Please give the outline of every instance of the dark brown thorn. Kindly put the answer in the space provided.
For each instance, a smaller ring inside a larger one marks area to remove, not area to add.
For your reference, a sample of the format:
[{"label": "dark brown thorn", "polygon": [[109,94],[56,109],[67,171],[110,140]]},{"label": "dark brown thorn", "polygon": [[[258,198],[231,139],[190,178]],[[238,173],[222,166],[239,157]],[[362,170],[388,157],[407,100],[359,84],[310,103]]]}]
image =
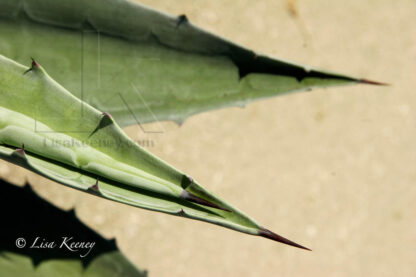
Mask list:
[{"label": "dark brown thorn", "polygon": [[181,198],[194,203],[218,209],[229,212],[233,212],[231,210],[221,207],[216,204],[212,203],[197,196],[185,190],[184,189],[180,196]]},{"label": "dark brown thorn", "polygon": [[179,216],[185,216],[185,213],[183,209],[182,209],[176,214]]},{"label": "dark brown thorn", "polygon": [[358,82],[364,84],[374,85],[383,86],[390,86],[390,84],[378,82],[365,79],[359,79]]},{"label": "dark brown thorn", "polygon": [[93,135],[101,129],[106,127],[114,123],[113,117],[107,112],[103,112],[101,115],[101,117],[97,127],[92,131],[88,138],[92,137]]},{"label": "dark brown thorn", "polygon": [[106,112],[103,112],[102,115],[104,117],[106,117],[112,120],[113,120],[113,118],[110,113]]},{"label": "dark brown thorn", "polygon": [[22,74],[24,75],[33,70],[36,68],[40,68],[40,65],[33,59],[35,58],[31,58],[32,60],[31,67]]},{"label": "dark brown thorn", "polygon": [[23,143],[22,146],[22,147],[16,150],[19,154],[24,155],[26,155],[25,151],[25,147]]},{"label": "dark brown thorn", "polygon": [[312,250],[296,243],[285,238],[264,228],[261,228],[258,233],[258,235],[275,241],[292,246],[306,250],[311,251],[313,251]]},{"label": "dark brown thorn", "polygon": [[88,188],[88,190],[90,190],[94,192],[99,192],[99,188],[98,179],[97,179],[95,184]]},{"label": "dark brown thorn", "polygon": [[31,63],[32,69],[37,68],[41,67],[40,66],[35,60],[34,58],[30,58],[32,59],[32,65]]}]

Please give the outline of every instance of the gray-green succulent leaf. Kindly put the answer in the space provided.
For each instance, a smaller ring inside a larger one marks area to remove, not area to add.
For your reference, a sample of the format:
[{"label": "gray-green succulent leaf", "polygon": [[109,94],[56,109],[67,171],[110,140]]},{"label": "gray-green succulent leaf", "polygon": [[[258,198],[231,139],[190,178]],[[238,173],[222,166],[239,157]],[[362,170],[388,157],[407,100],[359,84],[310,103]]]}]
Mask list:
[{"label": "gray-green succulent leaf", "polygon": [[180,123],[193,114],[229,106],[242,106],[258,99],[321,87],[369,82],[365,80],[327,72],[265,56],[203,30],[189,22],[185,15],[174,17],[126,0],[1,0],[0,5],[0,53],[22,64],[27,63],[27,57],[33,57],[41,61],[52,77],[79,98],[100,110],[109,112],[121,126],[154,121],[171,120]]},{"label": "gray-green succulent leaf", "polygon": [[57,182],[107,199],[142,208],[209,222],[252,235],[258,235],[295,246],[302,247],[269,231],[235,208],[207,191],[191,178],[148,152],[129,138],[117,124],[109,113],[104,113],[77,98],[52,79],[36,61],[28,68],[0,55],[0,158],[24,167]]}]

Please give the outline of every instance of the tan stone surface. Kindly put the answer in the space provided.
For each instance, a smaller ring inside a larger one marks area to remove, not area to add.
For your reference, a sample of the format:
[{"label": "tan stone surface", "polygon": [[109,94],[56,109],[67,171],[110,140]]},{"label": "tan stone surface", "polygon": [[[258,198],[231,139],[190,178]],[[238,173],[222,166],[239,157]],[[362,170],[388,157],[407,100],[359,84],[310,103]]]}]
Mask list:
[{"label": "tan stone surface", "polygon": [[[21,185],[27,176],[38,192],[64,209],[74,206],[81,219],[108,237],[116,237],[120,247],[134,263],[149,270],[151,276],[210,276],[321,276],[388,277],[393,276],[416,277],[416,81],[416,2],[412,0],[333,0],[297,1],[298,18],[291,16],[287,1],[279,0],[256,1],[250,0],[223,1],[181,0],[143,0],[144,3],[173,14],[186,13],[192,22],[263,53],[348,74],[392,83],[392,87],[354,86],[302,93],[257,102],[244,109],[232,108],[193,116],[181,128],[169,123],[162,123],[165,133],[146,136],[156,144],[149,150],[190,174],[205,186],[273,230],[313,249],[309,252],[281,245],[268,240],[231,231],[212,225],[133,208],[87,195],[54,183],[0,161],[0,175]],[[137,127],[129,127],[128,134],[136,138],[146,138]]]}]

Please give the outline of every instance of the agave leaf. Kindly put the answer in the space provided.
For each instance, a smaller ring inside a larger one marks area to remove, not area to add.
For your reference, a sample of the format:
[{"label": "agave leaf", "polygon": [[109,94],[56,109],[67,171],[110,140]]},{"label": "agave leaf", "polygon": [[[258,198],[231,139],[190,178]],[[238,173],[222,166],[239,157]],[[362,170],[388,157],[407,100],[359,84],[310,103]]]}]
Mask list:
[{"label": "agave leaf", "polygon": [[296,246],[302,247],[263,228],[254,221],[230,205],[206,191],[194,180],[146,151],[132,141],[122,130],[108,113],[103,113],[78,99],[53,80],[37,62],[33,61],[30,69],[0,55],[0,158],[18,164],[60,183],[102,197],[127,204],[148,209],[205,221],[246,233],[265,237]]},{"label": "agave leaf", "polygon": [[368,83],[368,81],[331,73],[322,72],[311,68],[267,57],[202,30],[190,23],[184,15],[176,17],[170,16],[126,0],[1,0],[0,8],[0,54],[24,64],[28,57],[36,57],[51,73],[53,78],[79,98],[100,110],[110,112],[121,126],[160,120],[171,120],[181,123],[189,116],[204,111],[230,106],[241,106],[258,99],[290,92],[309,90],[313,88],[358,83]]},{"label": "agave leaf", "polygon": [[[0,276],[39,277],[54,277],[59,276],[68,277],[147,277],[146,271],[137,269],[119,250],[114,240],[107,240],[82,223],[77,217],[74,210],[64,211],[54,206],[37,195],[28,184],[23,188],[12,185],[0,179],[0,206],[3,211],[9,211],[2,214],[2,223],[4,227],[0,241]],[[74,239],[69,242],[88,242],[92,244],[84,248],[74,247],[71,251],[61,244],[65,237]],[[40,246],[41,242],[47,243],[54,242],[56,247],[45,249],[31,247],[36,240],[35,246]],[[25,239],[25,246],[21,239]],[[15,245],[20,245],[20,248]]]}]

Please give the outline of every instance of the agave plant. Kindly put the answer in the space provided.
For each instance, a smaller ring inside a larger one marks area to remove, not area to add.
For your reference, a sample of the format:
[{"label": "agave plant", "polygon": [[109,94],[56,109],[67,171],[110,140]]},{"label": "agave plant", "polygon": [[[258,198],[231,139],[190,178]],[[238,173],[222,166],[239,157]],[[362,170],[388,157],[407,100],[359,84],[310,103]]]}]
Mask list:
[{"label": "agave plant", "polygon": [[[132,141],[120,128],[134,123],[158,120],[173,120],[181,123],[187,116],[210,109],[233,105],[241,105],[254,100],[284,93],[334,85],[375,82],[324,72],[263,56],[206,32],[192,25],[185,16],[172,17],[127,1],[104,0],[100,1],[2,0],[0,6],[0,52],[8,57],[0,56],[0,158],[19,165],[60,183],[104,198],[147,209],[204,221],[249,234],[264,237],[301,248],[308,249],[268,230],[229,204],[204,189],[194,179],[154,156]],[[26,60],[30,56],[36,57],[29,68],[17,63]],[[39,64],[39,59],[52,72],[53,80]],[[99,50],[90,45],[97,45],[97,37]]]},{"label": "agave plant", "polygon": [[0,108],[0,158],[15,163],[65,185],[109,199],[138,207],[205,221],[250,234],[262,236],[299,247],[304,248],[269,231],[230,205],[205,190],[193,179],[149,153],[129,139],[109,114],[101,112],[75,97],[49,77],[45,70],[34,60],[29,69],[8,59],[0,56],[0,96],[2,100]]},{"label": "agave plant", "polygon": [[28,57],[34,57],[41,62],[55,80],[76,96],[99,110],[109,112],[122,127],[134,124],[162,120],[172,120],[180,124],[192,114],[228,106],[241,106],[257,99],[315,88],[358,83],[373,83],[366,80],[333,73],[329,73],[265,56],[209,33],[192,24],[185,15],[170,16],[126,0],[97,0],[93,1],[73,0],[1,0],[0,8],[0,54],[26,65]]}]

